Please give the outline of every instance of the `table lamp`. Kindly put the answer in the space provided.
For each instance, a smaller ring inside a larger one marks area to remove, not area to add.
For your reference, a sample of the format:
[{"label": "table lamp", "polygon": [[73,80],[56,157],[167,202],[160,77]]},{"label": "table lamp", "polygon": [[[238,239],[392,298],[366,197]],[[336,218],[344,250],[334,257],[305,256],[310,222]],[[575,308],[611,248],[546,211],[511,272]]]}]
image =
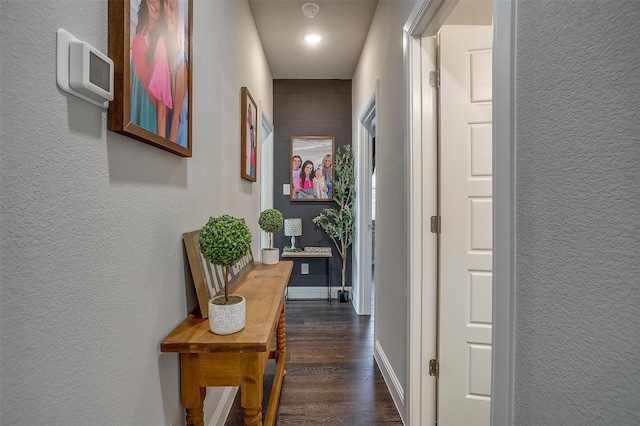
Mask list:
[{"label": "table lamp", "polygon": [[294,249],[295,247],[295,236],[302,236],[302,219],[297,218],[284,219],[284,236],[291,236],[291,248]]}]

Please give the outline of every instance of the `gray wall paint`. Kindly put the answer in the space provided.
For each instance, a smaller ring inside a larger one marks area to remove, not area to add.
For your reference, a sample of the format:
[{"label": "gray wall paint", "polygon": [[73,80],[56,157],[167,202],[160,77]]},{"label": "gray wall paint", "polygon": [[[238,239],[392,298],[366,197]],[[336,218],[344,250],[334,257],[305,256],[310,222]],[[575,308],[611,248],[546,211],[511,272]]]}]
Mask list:
[{"label": "gray wall paint", "polygon": [[640,1],[601,2],[597,1],[517,1],[517,86],[516,162],[517,254],[515,401],[515,424],[538,425],[640,425],[640,148]]},{"label": "gray wall paint", "polygon": [[[2,425],[132,425],[151,426],[184,424],[184,413],[180,403],[178,355],[159,353],[160,342],[187,314],[195,304],[194,293],[186,271],[181,234],[201,227],[210,216],[226,213],[246,218],[252,232],[254,254],[259,250],[259,186],[239,179],[240,86],[248,86],[256,101],[262,100],[265,115],[271,120],[272,81],[247,1],[194,1],[193,159],[184,159],[151,146],[106,130],[107,113],[56,88],[56,30],[61,27],[105,52],[107,48],[107,1],[1,0],[0,7],[0,180],[2,201],[0,207],[0,323],[0,416]],[[210,420],[222,390],[210,388],[205,403],[205,421]]]},{"label": "gray wall paint", "polygon": [[[397,382],[388,384],[401,386],[400,392],[406,392],[407,377],[408,347],[407,313],[408,305],[407,219],[408,215],[407,178],[407,165],[406,104],[403,63],[403,26],[415,5],[415,1],[395,1],[381,0],[378,4],[366,42],[353,79],[353,122],[357,122],[367,106],[379,83],[379,103],[376,107],[376,169],[377,179],[376,186],[377,208],[376,222],[375,321],[375,336],[376,342],[387,358]],[[400,411],[404,412],[405,395],[403,400],[396,400]],[[357,126],[354,125],[354,141],[356,137]]]}]

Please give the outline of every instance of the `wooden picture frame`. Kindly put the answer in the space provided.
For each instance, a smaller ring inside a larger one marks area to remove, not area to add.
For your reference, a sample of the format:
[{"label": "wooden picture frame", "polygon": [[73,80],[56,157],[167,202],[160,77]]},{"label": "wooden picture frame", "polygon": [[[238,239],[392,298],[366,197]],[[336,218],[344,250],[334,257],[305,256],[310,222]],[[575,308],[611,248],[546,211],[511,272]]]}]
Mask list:
[{"label": "wooden picture frame", "polygon": [[[331,136],[290,136],[290,174],[291,178],[290,191],[290,201],[333,201],[332,187],[333,177],[333,162],[335,146],[335,138]],[[309,163],[312,167],[311,177],[306,173]],[[323,173],[316,173],[319,169]]]},{"label": "wooden picture frame", "polygon": [[247,87],[241,87],[241,162],[240,166],[241,172],[241,178],[253,182],[257,182],[257,169],[258,143],[257,145],[258,130],[257,126],[258,120],[258,111],[257,104],[251,95]]},{"label": "wooden picture frame", "polygon": [[193,0],[108,0],[109,57],[114,61],[114,99],[109,103],[108,129],[154,146],[183,157],[192,157],[192,44]]}]

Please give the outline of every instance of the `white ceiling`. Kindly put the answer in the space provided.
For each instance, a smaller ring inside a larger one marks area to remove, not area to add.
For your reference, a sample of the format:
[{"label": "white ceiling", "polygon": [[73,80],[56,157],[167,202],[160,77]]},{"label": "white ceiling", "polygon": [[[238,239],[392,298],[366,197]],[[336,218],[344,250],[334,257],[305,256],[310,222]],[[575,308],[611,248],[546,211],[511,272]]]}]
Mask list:
[{"label": "white ceiling", "polygon": [[[301,7],[308,1],[286,0],[249,0],[249,5],[274,79],[351,79],[353,75],[373,17],[378,0],[313,0],[320,8],[315,18],[307,18],[303,13]],[[311,46],[301,39],[306,32],[317,32],[325,38],[317,45]]]},{"label": "white ceiling", "polygon": [[[251,11],[274,79],[351,79],[353,75],[369,30],[378,0],[248,0]],[[449,25],[490,25],[492,18],[492,0],[461,0],[445,22]],[[310,46],[302,40],[302,36],[309,32],[319,32],[324,38],[322,42],[315,46]],[[302,11],[302,5],[308,2],[316,3],[320,8],[315,18],[307,18]]]}]

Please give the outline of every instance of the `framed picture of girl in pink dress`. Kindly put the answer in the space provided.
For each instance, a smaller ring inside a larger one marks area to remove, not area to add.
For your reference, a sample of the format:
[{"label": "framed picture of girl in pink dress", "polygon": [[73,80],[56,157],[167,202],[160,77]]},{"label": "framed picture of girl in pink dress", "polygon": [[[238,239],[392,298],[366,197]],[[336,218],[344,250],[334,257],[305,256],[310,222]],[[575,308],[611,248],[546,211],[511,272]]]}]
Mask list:
[{"label": "framed picture of girl in pink dress", "polygon": [[114,61],[115,91],[114,100],[109,104],[108,123],[109,130],[117,132],[183,157],[192,157],[191,117],[192,81],[191,61],[192,55],[192,0],[108,0],[109,36],[109,57]]},{"label": "framed picture of girl in pink dress", "polygon": [[332,190],[333,174],[334,136],[290,136],[291,173],[290,196],[290,201],[328,201],[333,199]]},{"label": "framed picture of girl in pink dress", "polygon": [[257,104],[246,87],[242,87],[241,92],[241,178],[252,182],[256,182],[257,170],[257,121]]}]

